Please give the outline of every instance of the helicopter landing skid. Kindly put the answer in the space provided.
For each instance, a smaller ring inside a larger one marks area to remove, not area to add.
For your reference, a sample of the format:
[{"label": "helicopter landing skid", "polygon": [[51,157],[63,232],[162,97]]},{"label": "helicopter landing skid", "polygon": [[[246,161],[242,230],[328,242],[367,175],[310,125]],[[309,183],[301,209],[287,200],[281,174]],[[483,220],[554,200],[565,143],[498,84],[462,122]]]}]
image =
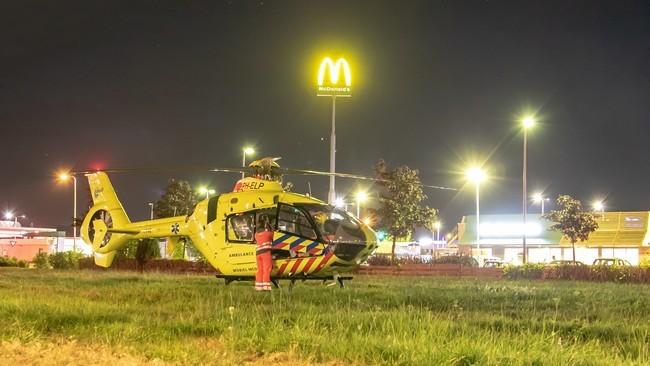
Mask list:
[{"label": "helicopter landing skid", "polygon": [[[351,280],[354,278],[351,276],[347,276],[331,275],[333,276],[316,277],[314,278],[310,277],[278,278],[272,277],[271,282],[276,288],[280,288],[280,280],[285,279],[290,281],[289,286],[289,290],[292,290],[295,285],[296,281],[316,280],[323,281],[324,285],[328,280],[332,280],[341,288],[345,288],[344,281]],[[222,278],[225,280],[225,284],[228,285],[232,282],[239,281],[254,281],[255,277],[244,276],[218,275],[220,274],[214,276],[217,278]]]}]

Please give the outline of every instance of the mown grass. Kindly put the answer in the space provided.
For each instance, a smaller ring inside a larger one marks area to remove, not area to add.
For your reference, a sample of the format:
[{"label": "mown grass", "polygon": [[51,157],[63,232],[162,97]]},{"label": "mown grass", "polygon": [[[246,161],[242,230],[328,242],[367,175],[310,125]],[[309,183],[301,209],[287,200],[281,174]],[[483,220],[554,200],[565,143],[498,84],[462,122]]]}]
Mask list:
[{"label": "mown grass", "polygon": [[343,364],[426,365],[524,365],[583,365],[650,364],[650,286],[605,283],[462,280],[441,278],[401,278],[357,277],[343,290],[318,283],[297,284],[291,294],[286,289],[269,294],[255,293],[249,284],[237,283],[227,286],[212,277],[84,271],[57,272],[14,269],[0,269],[0,340],[26,343],[50,341],[63,338],[103,348],[125,350],[144,359],[155,359],[186,364],[236,364],[278,352],[294,355],[305,362],[339,362]]}]

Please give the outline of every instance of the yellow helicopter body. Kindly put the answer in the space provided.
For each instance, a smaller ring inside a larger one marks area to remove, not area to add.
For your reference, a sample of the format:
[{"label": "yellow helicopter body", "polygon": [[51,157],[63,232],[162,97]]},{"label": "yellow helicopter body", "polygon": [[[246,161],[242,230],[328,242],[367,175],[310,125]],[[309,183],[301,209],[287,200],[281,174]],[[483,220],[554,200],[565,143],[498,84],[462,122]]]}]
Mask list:
[{"label": "yellow helicopter body", "polygon": [[84,241],[93,247],[95,263],[99,266],[110,267],[117,251],[130,240],[150,238],[168,238],[172,247],[184,238],[189,238],[195,247],[211,265],[219,271],[226,281],[253,278],[256,271],[255,244],[254,240],[255,224],[259,215],[268,215],[274,229],[272,279],[290,279],[331,278],[354,269],[370,255],[377,246],[377,237],[372,229],[350,214],[312,197],[284,191],[280,182],[256,177],[247,177],[238,181],[232,193],[226,193],[200,201],[191,215],[136,222],[131,222],[121,204],[107,174],[103,172],[86,173],[94,204],[82,222],[81,235]]}]

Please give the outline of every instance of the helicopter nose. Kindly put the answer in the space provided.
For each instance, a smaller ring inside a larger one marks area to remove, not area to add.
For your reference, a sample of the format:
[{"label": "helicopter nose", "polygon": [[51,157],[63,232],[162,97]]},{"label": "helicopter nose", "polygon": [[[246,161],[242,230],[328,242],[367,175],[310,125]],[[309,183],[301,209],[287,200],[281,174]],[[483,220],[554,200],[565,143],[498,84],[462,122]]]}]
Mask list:
[{"label": "helicopter nose", "polygon": [[334,250],[334,254],[340,259],[348,261],[356,261],[360,259],[361,256],[363,260],[373,251],[377,244],[377,237],[373,230],[369,228],[363,228],[364,241],[337,243]]}]

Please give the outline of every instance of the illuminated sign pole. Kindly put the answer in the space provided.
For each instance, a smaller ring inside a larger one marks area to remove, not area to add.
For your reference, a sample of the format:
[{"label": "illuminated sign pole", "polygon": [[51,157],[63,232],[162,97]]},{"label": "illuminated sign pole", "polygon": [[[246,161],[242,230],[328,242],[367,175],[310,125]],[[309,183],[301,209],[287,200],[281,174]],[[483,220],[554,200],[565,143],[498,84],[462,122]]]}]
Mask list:
[{"label": "illuminated sign pole", "polygon": [[[317,96],[328,96],[332,98],[332,122],[330,144],[330,173],[335,173],[336,140],[335,128],[336,116],[336,97],[351,97],[351,74],[349,65],[345,59],[340,58],[335,62],[328,56],[321,61],[317,77]],[[335,176],[331,174],[328,195],[328,203],[332,204],[336,201],[335,184]],[[329,74],[329,79],[324,78],[327,71]],[[341,73],[343,73],[343,79],[339,78]]]}]

